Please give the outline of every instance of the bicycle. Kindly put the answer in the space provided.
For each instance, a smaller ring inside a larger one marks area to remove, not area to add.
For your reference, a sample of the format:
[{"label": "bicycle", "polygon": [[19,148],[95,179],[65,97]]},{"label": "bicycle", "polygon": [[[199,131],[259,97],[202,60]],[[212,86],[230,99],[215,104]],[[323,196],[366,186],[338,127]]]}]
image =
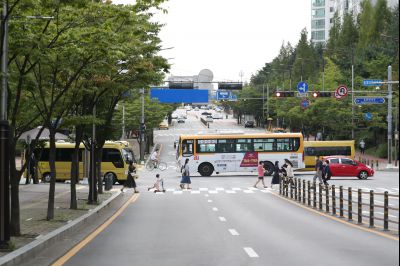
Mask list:
[{"label": "bicycle", "polygon": [[150,160],[146,165],[146,169],[150,171],[154,170],[156,168],[162,171],[165,171],[166,170],[168,166],[167,167],[167,163],[160,161],[157,163],[158,162],[154,162]]}]

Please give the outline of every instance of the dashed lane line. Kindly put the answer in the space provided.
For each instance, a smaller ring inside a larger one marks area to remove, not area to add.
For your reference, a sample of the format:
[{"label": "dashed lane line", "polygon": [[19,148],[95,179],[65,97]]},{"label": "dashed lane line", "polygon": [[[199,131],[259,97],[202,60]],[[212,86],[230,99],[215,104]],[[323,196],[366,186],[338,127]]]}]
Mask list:
[{"label": "dashed lane line", "polygon": [[244,250],[250,258],[259,258],[258,254],[250,247],[244,247]]},{"label": "dashed lane line", "polygon": [[239,236],[239,233],[234,229],[228,229],[228,230],[232,236]]},{"label": "dashed lane line", "polygon": [[227,222],[226,218],[224,217],[218,217],[221,222]]}]

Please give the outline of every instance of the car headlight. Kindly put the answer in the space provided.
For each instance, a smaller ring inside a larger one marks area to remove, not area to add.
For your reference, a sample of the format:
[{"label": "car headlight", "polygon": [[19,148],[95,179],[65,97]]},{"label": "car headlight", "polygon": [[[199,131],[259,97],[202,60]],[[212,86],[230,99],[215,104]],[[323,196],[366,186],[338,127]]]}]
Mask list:
[{"label": "car headlight", "polygon": [[367,168],[372,169],[372,167],[367,165]]}]

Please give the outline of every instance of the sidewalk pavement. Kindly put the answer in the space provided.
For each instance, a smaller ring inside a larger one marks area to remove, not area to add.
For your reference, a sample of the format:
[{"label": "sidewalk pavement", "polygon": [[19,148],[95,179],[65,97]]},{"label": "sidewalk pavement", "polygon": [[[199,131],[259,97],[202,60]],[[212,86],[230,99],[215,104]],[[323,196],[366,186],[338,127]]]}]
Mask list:
[{"label": "sidewalk pavement", "polygon": [[[98,206],[96,205],[87,205],[88,189],[88,185],[77,184],[77,192],[78,210],[73,210],[69,209],[70,199],[70,184],[62,183],[56,183],[55,204],[55,208],[54,219],[50,221],[46,221],[49,187],[49,183],[40,183],[38,184],[20,185],[19,193],[20,199],[20,214],[21,236],[11,238],[11,243],[14,249],[17,249],[28,244],[33,241],[57,229],[86,214]],[[99,195],[99,203],[103,202],[119,191],[119,188],[115,188],[111,191]],[[10,252],[0,251],[0,258]]]},{"label": "sidewalk pavement", "polygon": [[[355,159],[362,162],[375,167],[372,167],[376,170],[383,170],[387,169],[388,161],[389,160],[380,158],[370,155],[366,154],[362,154],[358,151],[356,151],[356,155]],[[395,162],[393,162],[392,165],[395,166]],[[398,169],[398,163],[397,165],[397,171]],[[377,161],[378,163],[378,168],[377,165]]]}]

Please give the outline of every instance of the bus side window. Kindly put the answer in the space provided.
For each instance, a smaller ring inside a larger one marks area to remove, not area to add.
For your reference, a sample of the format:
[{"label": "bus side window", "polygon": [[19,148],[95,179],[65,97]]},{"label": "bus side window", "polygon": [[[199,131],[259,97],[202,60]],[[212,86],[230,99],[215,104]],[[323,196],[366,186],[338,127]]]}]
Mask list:
[{"label": "bus side window", "polygon": [[184,140],[182,143],[182,152],[183,156],[187,157],[193,155],[193,140]]}]

